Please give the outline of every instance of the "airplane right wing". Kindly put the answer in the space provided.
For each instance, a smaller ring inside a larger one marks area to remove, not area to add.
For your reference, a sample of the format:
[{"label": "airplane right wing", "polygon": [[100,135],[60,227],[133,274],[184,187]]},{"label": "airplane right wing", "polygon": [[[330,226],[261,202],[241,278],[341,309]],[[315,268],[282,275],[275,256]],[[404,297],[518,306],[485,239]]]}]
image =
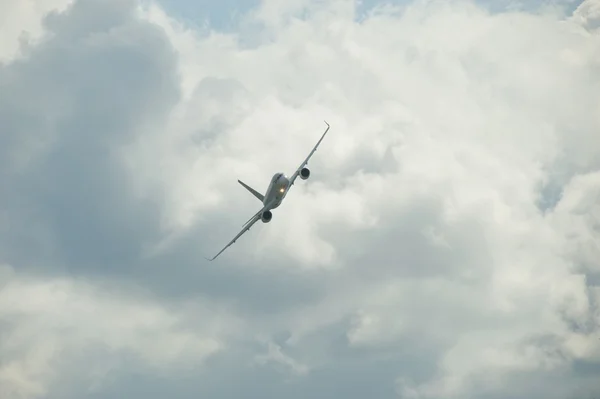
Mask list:
[{"label": "airplane right wing", "polygon": [[307,164],[309,160],[317,149],[323,139],[327,133],[330,127],[330,126],[325,120],[325,125],[326,123],[327,127],[325,131],[319,140],[306,158],[290,178],[289,182],[290,188],[294,183],[294,182],[299,175],[301,171]]}]

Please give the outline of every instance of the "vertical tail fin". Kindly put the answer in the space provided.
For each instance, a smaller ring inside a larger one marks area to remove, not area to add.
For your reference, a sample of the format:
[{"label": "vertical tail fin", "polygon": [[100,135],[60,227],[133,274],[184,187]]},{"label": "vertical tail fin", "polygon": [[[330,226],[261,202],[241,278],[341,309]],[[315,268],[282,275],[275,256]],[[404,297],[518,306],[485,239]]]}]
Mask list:
[{"label": "vertical tail fin", "polygon": [[262,202],[264,202],[264,196],[246,184],[240,180],[238,180],[239,183],[251,193],[258,199]]}]

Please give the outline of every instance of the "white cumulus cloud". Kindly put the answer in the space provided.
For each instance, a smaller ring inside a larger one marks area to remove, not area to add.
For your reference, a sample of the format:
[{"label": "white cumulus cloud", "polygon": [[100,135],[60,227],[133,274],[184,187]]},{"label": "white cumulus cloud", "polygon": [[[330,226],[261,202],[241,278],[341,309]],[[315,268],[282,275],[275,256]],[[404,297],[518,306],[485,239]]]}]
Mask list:
[{"label": "white cumulus cloud", "polygon": [[[420,1],[377,7],[362,16],[352,1],[264,1],[241,19],[237,30],[226,33],[178,22],[155,3],[80,0],[41,24],[43,12],[67,3],[50,5],[26,22],[48,33],[17,57],[17,25],[2,26],[2,54],[8,61],[0,67],[0,98],[1,144],[0,261],[10,265],[0,274],[0,383],[8,397],[112,397],[120,391],[131,397],[287,397],[532,398],[572,398],[600,395],[599,287],[600,283],[600,37],[594,22],[598,1],[586,0],[571,13],[558,6],[490,11],[481,3]],[[291,174],[320,136],[326,119],[332,129],[311,161],[311,179],[296,184],[269,224],[260,223],[211,264],[202,258],[216,253],[261,205],[235,181],[240,179],[263,192],[275,171]]]}]

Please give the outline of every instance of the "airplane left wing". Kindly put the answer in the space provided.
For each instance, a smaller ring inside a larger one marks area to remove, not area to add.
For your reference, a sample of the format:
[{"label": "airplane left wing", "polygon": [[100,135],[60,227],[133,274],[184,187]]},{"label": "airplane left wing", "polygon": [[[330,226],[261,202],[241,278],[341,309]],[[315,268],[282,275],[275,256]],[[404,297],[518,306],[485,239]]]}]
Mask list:
[{"label": "airplane left wing", "polygon": [[325,125],[326,123],[327,127],[325,131],[319,140],[311,151],[307,157],[298,168],[291,177],[289,181],[289,186],[291,187],[294,183],[295,180],[299,175],[301,171],[307,164],[309,160],[317,149],[323,139],[327,133],[330,127],[330,126],[325,120]]},{"label": "airplane left wing", "polygon": [[269,208],[271,204],[268,204],[259,211],[249,220],[243,225],[243,229],[226,245],[223,249],[212,258],[206,258],[207,260],[212,261],[215,259],[230,246],[234,243],[259,220],[261,219],[261,215],[264,210]]}]

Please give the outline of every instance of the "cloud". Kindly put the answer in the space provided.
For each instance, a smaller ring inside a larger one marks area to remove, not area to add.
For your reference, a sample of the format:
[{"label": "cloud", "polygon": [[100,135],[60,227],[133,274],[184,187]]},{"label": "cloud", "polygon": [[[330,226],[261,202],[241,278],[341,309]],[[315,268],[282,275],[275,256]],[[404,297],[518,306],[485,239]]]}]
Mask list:
[{"label": "cloud", "polygon": [[597,30],[600,25],[600,4],[596,1],[591,1],[583,1],[573,13],[572,19],[585,28],[589,30]]},{"label": "cloud", "polygon": [[264,365],[270,362],[273,362],[285,367],[289,368],[293,373],[301,375],[306,374],[308,370],[306,366],[298,363],[298,362],[286,355],[281,351],[281,347],[277,345],[272,343],[268,343],[268,349],[266,354],[257,355],[255,359],[257,364]]},{"label": "cloud", "polygon": [[[6,264],[1,270],[3,283],[0,295],[0,312],[5,328],[0,351],[3,355],[0,376],[3,397],[46,397],[56,390],[93,389],[122,368],[136,367],[153,370],[161,374],[200,365],[208,357],[223,349],[220,334],[221,328],[230,323],[225,313],[217,314],[211,313],[215,308],[198,306],[170,309],[146,294],[120,290],[112,284],[101,284],[65,278],[41,280],[22,275]],[[202,314],[203,326],[191,326],[185,314],[191,311],[197,317]],[[79,377],[85,382],[76,383]]]},{"label": "cloud", "polygon": [[43,16],[49,12],[54,11],[63,11],[73,2],[70,0],[5,0],[0,6],[0,16],[2,23],[2,36],[0,39],[0,62],[7,62],[16,57],[20,56],[21,47],[26,47],[37,42],[44,35],[44,31],[41,21]]},{"label": "cloud", "polygon": [[5,178],[3,184],[5,209],[8,218],[3,244],[6,262],[16,265],[37,263],[35,257],[48,250],[47,260],[81,268],[94,267],[100,262],[103,268],[120,267],[118,263],[135,255],[137,240],[143,240],[145,224],[154,222],[143,214],[152,211],[152,204],[143,206],[127,188],[130,178],[123,172],[121,151],[141,130],[150,131],[146,126],[158,124],[178,98],[174,54],[158,27],[133,18],[135,3],[111,2],[92,2],[87,5],[78,3],[66,13],[50,15],[45,23],[54,33],[43,44],[32,50],[26,59],[18,60],[4,67],[0,73],[4,91],[14,95],[2,98],[2,118],[8,131],[2,138],[2,162]]},{"label": "cloud", "polygon": [[[266,1],[243,17],[236,31],[226,33],[184,25],[154,4],[100,0],[49,5],[26,20],[45,33],[17,54],[18,36],[13,30],[2,45],[1,88],[0,115],[5,131],[0,138],[0,262],[7,264],[0,275],[0,383],[8,397],[110,397],[127,392],[127,397],[362,397],[366,396],[423,398],[572,397],[599,394],[598,287],[600,158],[598,73],[599,37],[592,22],[597,1],[587,0],[572,13],[508,10],[493,13],[478,3],[425,1],[375,8],[363,16],[350,1]],[[203,262],[231,238],[260,204],[234,181],[238,178],[263,191],[274,171],[293,172],[324,129],[325,118],[333,128],[311,162],[311,179],[296,186],[270,224],[256,226],[214,263]]]}]

